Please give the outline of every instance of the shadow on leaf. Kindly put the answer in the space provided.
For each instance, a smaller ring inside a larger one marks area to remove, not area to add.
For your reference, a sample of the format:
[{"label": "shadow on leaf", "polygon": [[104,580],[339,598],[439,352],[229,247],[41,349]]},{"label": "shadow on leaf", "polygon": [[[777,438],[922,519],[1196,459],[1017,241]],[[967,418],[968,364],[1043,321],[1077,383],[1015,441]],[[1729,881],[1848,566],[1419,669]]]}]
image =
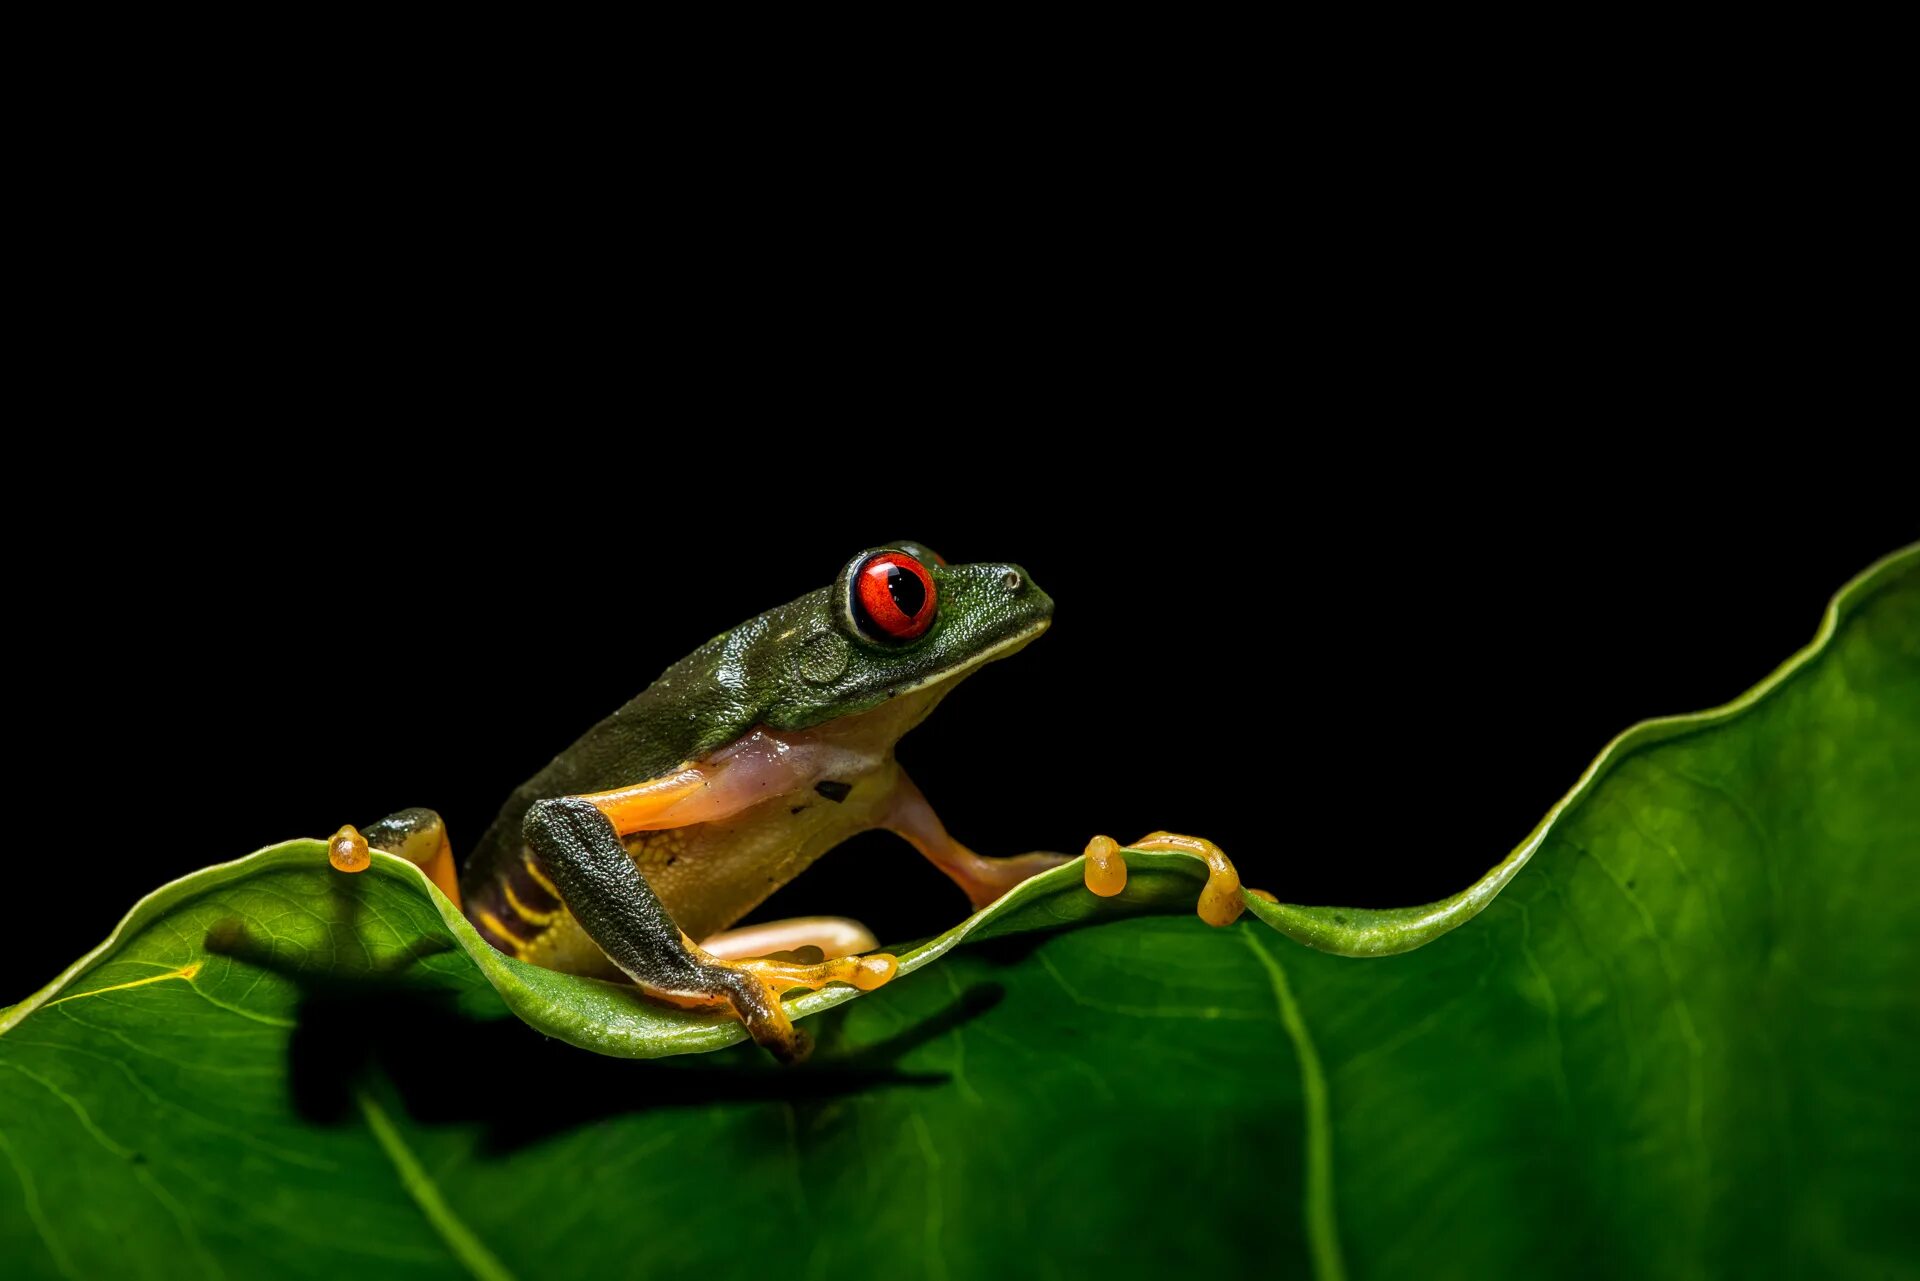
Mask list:
[{"label": "shadow on leaf", "polygon": [[898,1058],[993,1008],[1005,995],[997,984],[975,984],[940,1011],[887,1040],[841,1056],[827,1043],[810,1063],[781,1069],[750,1044],[693,1058],[637,1061],[593,1055],[540,1035],[513,1018],[477,1021],[460,1013],[445,994],[399,992],[363,984],[311,984],[289,1046],[289,1081],[296,1108],[310,1121],[336,1125],[353,1117],[353,1086],[371,1072],[390,1079],[411,1117],[425,1124],[479,1124],[484,1127],[483,1151],[507,1152],[613,1116],[653,1110],[759,1100],[803,1104],[891,1089],[939,1087],[949,1083],[947,1074],[901,1071]]},{"label": "shadow on leaf", "polygon": [[795,1068],[779,1068],[752,1044],[689,1058],[626,1060],[591,1054],[540,1034],[514,1017],[479,1018],[460,1008],[458,993],[443,989],[395,986],[394,980],[419,960],[446,949],[439,940],[428,940],[388,962],[352,971],[317,971],[277,956],[236,921],[223,921],[206,934],[206,950],[272,971],[300,985],[305,996],[289,1044],[289,1089],[297,1111],[314,1124],[341,1124],[355,1117],[354,1088],[372,1073],[390,1079],[409,1115],[425,1124],[479,1124],[484,1128],[483,1149],[501,1154],[613,1116],[653,1110],[759,1100],[805,1104],[896,1088],[928,1088],[948,1084],[947,1074],[901,1071],[896,1064],[906,1054],[989,1011],[1006,996],[997,983],[975,983],[938,1011],[880,1042],[844,1052],[837,1048],[844,1011],[829,1011],[806,1022],[820,1044],[812,1061]]}]

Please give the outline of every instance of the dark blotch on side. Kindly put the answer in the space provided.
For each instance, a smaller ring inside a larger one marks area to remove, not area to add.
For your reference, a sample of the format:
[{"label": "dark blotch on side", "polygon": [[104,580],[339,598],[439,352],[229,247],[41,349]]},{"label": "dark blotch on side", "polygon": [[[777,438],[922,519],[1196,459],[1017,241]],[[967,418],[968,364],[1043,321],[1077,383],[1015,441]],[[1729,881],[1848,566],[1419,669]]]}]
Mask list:
[{"label": "dark blotch on side", "polygon": [[842,803],[852,790],[852,785],[844,782],[829,780],[825,780],[816,784],[815,791],[826,799],[836,803]]}]

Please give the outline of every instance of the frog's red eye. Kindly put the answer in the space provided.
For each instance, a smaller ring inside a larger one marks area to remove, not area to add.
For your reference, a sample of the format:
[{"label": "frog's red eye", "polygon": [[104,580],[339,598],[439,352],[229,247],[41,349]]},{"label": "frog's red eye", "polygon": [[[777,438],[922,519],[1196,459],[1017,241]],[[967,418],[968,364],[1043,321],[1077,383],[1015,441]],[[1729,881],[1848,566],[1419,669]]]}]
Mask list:
[{"label": "frog's red eye", "polygon": [[882,552],[866,560],[854,574],[853,593],[854,615],[862,630],[876,639],[903,641],[919,637],[928,630],[936,614],[936,588],[930,573],[916,558],[901,552]]}]

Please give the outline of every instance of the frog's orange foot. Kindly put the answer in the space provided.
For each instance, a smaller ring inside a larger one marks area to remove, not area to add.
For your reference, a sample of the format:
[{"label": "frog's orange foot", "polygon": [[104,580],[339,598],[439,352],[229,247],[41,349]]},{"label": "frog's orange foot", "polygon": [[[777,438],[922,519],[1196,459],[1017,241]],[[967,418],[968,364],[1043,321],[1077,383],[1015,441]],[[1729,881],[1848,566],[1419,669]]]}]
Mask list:
[{"label": "frog's orange foot", "polygon": [[784,1063],[802,1062],[811,1052],[811,1037],[794,1025],[781,1004],[782,994],[798,988],[817,990],[832,982],[843,982],[868,992],[892,979],[899,972],[896,957],[883,953],[837,957],[814,965],[776,958],[729,960],[716,958],[682,935],[682,944],[696,960],[703,981],[697,990],[678,992],[647,988],[652,994],[675,1004],[692,1007],[728,1006],[755,1041]]},{"label": "frog's orange foot", "polygon": [[862,991],[871,991],[891,980],[898,973],[898,961],[892,954],[870,953],[865,955],[836,958],[815,964],[805,964],[781,959],[767,958],[739,961],[732,964],[763,981],[776,997],[794,989],[818,990],[832,982],[848,983]]},{"label": "frog's orange foot", "polygon": [[[1239,874],[1218,846],[1206,839],[1159,831],[1134,842],[1129,849],[1190,853],[1208,866],[1208,878],[1198,900],[1197,911],[1202,920],[1216,927],[1231,924],[1244,910]],[[1109,898],[1123,892],[1127,883],[1127,870],[1119,844],[1107,836],[1095,836],[1086,846],[1084,880],[1088,889],[1097,895]]]},{"label": "frog's orange foot", "polygon": [[[784,947],[781,954],[728,960],[682,936],[683,945],[701,964],[754,976],[776,997],[795,989],[817,990],[832,982],[847,983],[865,992],[877,989],[895,976],[898,968],[897,958],[884,952],[835,955],[816,963],[795,958],[797,953],[814,951],[829,942],[830,935],[821,925],[850,925],[871,940],[863,926],[833,918],[811,918],[732,931],[709,940],[723,952],[735,951],[728,944],[740,945],[758,941],[776,941]],[[755,934],[766,931],[768,938],[756,941]]]},{"label": "frog's orange foot", "polygon": [[342,826],[328,841],[328,860],[335,869],[349,874],[364,871],[370,864],[370,848],[391,853],[415,863],[456,906],[461,902],[451,848],[443,821],[433,810],[411,807],[372,824],[365,834],[351,824]]}]

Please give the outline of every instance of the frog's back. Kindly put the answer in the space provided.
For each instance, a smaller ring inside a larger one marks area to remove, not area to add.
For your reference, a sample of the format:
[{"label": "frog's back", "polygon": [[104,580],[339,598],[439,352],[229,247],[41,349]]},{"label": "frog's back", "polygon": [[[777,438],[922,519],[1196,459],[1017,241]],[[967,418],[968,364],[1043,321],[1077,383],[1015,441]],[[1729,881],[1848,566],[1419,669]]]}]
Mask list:
[{"label": "frog's back", "polygon": [[659,777],[688,761],[699,758],[745,733],[753,723],[754,709],[742,707],[719,677],[720,660],[729,636],[723,634],[672,666],[645,690],[589,730],[512,793],[481,839],[460,877],[464,894],[492,884],[522,861],[525,846],[521,827],[527,810],[536,800],[608,790]]}]

